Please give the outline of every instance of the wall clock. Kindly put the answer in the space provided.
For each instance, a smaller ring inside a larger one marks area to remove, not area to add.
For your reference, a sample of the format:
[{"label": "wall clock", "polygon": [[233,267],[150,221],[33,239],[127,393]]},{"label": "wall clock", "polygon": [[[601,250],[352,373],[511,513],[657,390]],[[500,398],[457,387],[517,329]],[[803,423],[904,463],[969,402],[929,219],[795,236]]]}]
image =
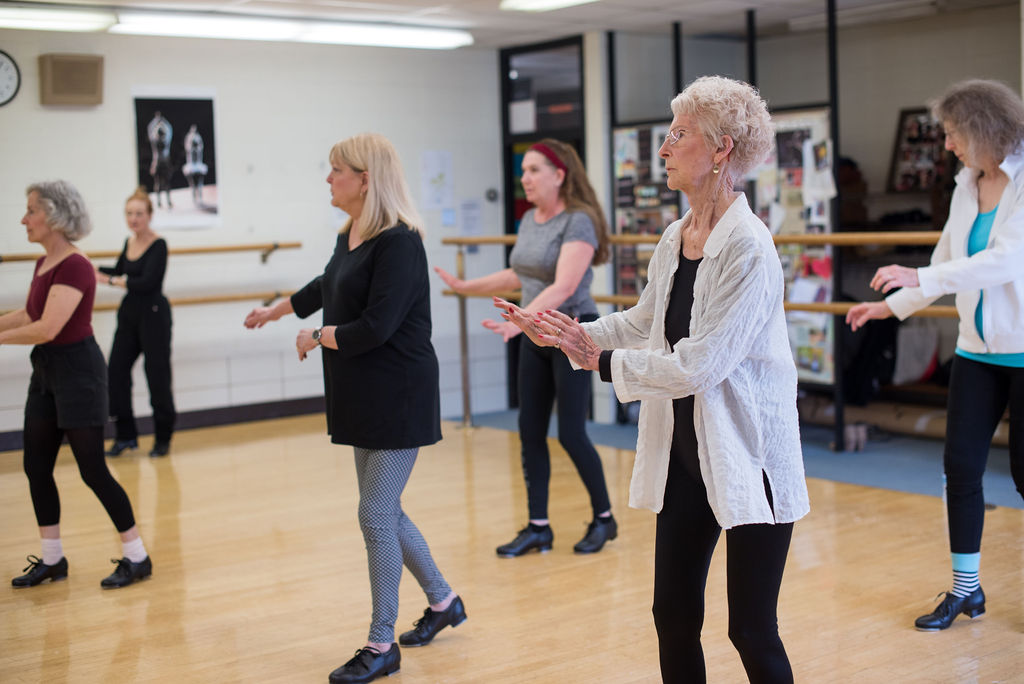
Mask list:
[{"label": "wall clock", "polygon": [[19,68],[13,58],[4,51],[0,50],[0,106],[5,105],[14,99],[19,90],[21,82],[21,77]]}]

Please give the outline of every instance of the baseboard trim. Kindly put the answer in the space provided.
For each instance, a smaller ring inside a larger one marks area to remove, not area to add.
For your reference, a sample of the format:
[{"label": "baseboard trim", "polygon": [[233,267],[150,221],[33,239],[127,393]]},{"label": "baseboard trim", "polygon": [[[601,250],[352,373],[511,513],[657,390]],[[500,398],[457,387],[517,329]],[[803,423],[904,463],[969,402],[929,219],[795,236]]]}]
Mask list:
[{"label": "baseboard trim", "polygon": [[[183,430],[300,415],[323,413],[325,409],[325,400],[323,396],[319,396],[271,402],[198,410],[179,413],[175,429]],[[0,451],[22,450],[23,446],[23,431],[0,432]],[[151,416],[137,419],[140,434],[147,435],[153,433],[153,422]],[[105,431],[107,438],[114,438],[114,424],[108,424]]]}]

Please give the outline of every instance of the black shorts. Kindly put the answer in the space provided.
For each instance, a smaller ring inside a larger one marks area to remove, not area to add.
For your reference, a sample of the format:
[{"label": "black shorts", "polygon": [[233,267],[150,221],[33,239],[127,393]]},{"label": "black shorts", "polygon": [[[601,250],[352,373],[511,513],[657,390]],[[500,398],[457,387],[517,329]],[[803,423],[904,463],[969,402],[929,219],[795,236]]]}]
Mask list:
[{"label": "black shorts", "polygon": [[29,418],[56,420],[57,426],[62,429],[102,426],[107,422],[109,411],[107,384],[107,370],[104,358],[94,338],[90,336],[80,341],[66,345],[40,345],[33,348],[30,356],[33,368],[25,409],[26,422]]}]

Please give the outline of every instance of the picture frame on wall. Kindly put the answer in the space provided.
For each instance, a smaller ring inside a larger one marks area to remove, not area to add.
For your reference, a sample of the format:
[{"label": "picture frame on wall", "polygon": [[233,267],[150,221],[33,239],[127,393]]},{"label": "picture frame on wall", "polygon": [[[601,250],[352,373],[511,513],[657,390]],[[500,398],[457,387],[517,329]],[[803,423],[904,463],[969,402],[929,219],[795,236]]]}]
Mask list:
[{"label": "picture frame on wall", "polygon": [[136,94],[133,101],[137,158],[137,184],[147,190],[154,205],[153,226],[158,229],[176,228],[181,229],[208,228],[220,225],[218,193],[218,170],[214,124],[214,98],[200,94],[181,96],[154,95],[145,92]]},{"label": "picture frame on wall", "polygon": [[887,192],[895,193],[929,192],[939,177],[944,174],[947,154],[944,148],[944,135],[940,122],[933,117],[928,109],[920,107],[902,109],[899,114],[895,139],[887,183]]}]

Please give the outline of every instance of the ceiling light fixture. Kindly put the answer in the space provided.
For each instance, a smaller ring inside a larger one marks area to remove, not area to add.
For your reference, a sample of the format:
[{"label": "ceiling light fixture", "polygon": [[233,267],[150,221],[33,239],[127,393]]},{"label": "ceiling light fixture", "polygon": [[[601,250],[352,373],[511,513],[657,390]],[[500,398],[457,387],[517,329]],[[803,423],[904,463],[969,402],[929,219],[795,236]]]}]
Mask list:
[{"label": "ceiling light fixture", "polygon": [[261,17],[163,12],[118,12],[118,23],[110,28],[111,32],[124,34],[252,40],[281,41],[405,48],[440,49],[452,49],[473,44],[472,35],[465,31],[452,29],[395,25],[296,20]]},{"label": "ceiling light fixture", "polygon": [[471,45],[473,41],[472,35],[466,31],[440,28],[392,25],[321,22],[312,22],[305,25],[303,31],[294,40],[311,43],[431,49],[451,49]]},{"label": "ceiling light fixture", "polygon": [[57,31],[93,32],[106,30],[118,21],[113,12],[98,10],[83,10],[67,8],[51,8],[20,6],[0,7],[0,28],[32,30]]},{"label": "ceiling light fixture", "polygon": [[277,41],[293,41],[300,31],[301,22],[284,19],[207,14],[119,11],[117,15],[117,23],[108,30],[113,33],[137,35],[252,40]]},{"label": "ceiling light fixture", "polygon": [[545,12],[600,1],[598,0],[501,0],[499,7],[500,10],[533,12]]},{"label": "ceiling light fixture", "polygon": [[239,15],[223,13],[200,13],[121,10],[115,11],[94,11],[42,6],[34,7],[0,7],[0,27],[52,31],[108,31],[112,33],[135,35],[269,41],[428,49],[452,49],[473,44],[473,37],[467,30],[403,25],[323,21]]}]

